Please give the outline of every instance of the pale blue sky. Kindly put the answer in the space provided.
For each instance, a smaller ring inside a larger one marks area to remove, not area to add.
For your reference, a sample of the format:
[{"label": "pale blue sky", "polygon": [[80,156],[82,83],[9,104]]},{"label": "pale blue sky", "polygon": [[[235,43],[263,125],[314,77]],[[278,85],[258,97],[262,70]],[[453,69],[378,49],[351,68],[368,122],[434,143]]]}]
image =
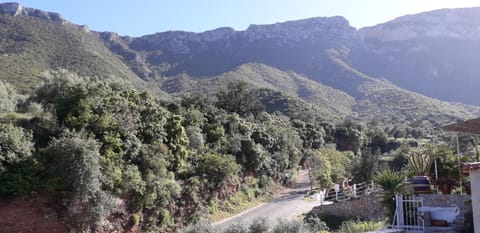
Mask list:
[{"label": "pale blue sky", "polygon": [[237,30],[244,30],[251,24],[266,24],[319,16],[331,16],[340,15],[345,17],[356,28],[373,25],[387,21],[402,15],[443,8],[471,7],[480,6],[480,1],[476,0],[134,0],[130,1],[124,0],[21,0],[20,3],[25,6],[61,13],[67,19],[77,24],[87,24],[92,30],[103,31],[113,31],[123,35],[136,36],[171,30],[181,30],[199,32],[225,26],[232,27]]}]

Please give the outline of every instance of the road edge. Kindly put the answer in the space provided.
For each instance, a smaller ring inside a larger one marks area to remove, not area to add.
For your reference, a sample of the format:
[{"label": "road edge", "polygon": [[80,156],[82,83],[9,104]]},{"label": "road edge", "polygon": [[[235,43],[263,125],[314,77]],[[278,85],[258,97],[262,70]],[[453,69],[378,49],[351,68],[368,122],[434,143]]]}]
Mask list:
[{"label": "road edge", "polygon": [[240,213],[235,215],[221,220],[213,223],[212,225],[214,226],[222,224],[233,219],[241,216],[249,212],[261,207],[262,206],[266,204],[266,202],[263,203],[252,208],[246,210]]}]

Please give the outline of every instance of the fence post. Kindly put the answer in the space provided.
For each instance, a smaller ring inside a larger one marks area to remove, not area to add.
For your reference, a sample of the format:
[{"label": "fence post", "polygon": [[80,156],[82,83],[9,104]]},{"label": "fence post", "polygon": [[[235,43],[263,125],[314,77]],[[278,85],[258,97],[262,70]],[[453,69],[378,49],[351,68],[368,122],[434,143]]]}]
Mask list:
[{"label": "fence post", "polygon": [[397,225],[403,227],[404,225],[404,221],[403,216],[404,218],[403,209],[403,198],[402,194],[397,194],[395,197],[396,205],[396,209]]},{"label": "fence post", "polygon": [[324,200],[326,195],[327,190],[325,189],[323,189],[320,193],[320,205],[323,205],[324,204]]},{"label": "fence post", "polygon": [[357,196],[357,184],[353,184],[353,197],[356,198]]},{"label": "fence post", "polygon": [[334,186],[335,194],[335,200],[338,201],[338,193],[340,190],[340,188],[339,184],[335,184]]}]

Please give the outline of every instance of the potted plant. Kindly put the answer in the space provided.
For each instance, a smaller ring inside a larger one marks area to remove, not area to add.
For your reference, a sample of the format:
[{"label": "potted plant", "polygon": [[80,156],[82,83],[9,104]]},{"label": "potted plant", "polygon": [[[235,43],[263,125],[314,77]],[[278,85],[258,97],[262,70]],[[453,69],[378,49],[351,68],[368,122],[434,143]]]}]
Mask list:
[{"label": "potted plant", "polygon": [[437,156],[437,171],[438,177],[437,184],[439,188],[443,194],[451,194],[453,186],[457,185],[460,178],[458,159],[456,155],[454,155],[453,151],[445,146],[443,146],[438,149]]},{"label": "potted plant", "polygon": [[414,174],[412,181],[412,185],[413,187],[414,193],[418,194],[423,193],[431,193],[431,183],[428,174],[430,170],[434,160],[433,154],[430,146],[423,146],[411,148],[406,157],[407,159],[407,169],[410,174]]},{"label": "potted plant", "polygon": [[457,182],[454,178],[446,176],[440,176],[437,181],[437,184],[440,191],[444,194],[451,194],[452,192],[453,187],[457,184]]}]

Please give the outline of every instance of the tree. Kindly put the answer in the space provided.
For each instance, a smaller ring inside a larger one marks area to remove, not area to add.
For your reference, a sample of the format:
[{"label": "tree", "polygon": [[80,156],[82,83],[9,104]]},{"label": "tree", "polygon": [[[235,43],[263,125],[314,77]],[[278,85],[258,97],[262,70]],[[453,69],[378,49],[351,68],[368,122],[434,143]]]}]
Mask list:
[{"label": "tree", "polygon": [[30,133],[25,133],[23,129],[15,126],[11,124],[5,124],[1,123],[0,126],[0,174],[8,171],[9,166],[19,162],[25,161],[27,159],[31,157],[33,149],[32,136]]},{"label": "tree", "polygon": [[173,114],[165,126],[165,130],[167,134],[165,139],[167,146],[171,149],[173,156],[173,160],[169,162],[171,162],[171,169],[176,170],[184,168],[188,156],[188,152],[187,148],[189,143],[185,128],[181,125],[182,119],[181,115]]},{"label": "tree", "polygon": [[[113,206],[113,202],[111,197],[101,189],[101,180],[103,177],[100,164],[100,145],[96,140],[86,136],[85,132],[76,132],[67,130],[58,138],[54,138],[43,152],[44,164],[48,164],[47,171],[51,179],[58,181],[63,190],[72,193],[72,210],[73,221],[82,227],[86,223],[94,226],[109,214],[110,210]],[[76,204],[74,204],[76,200],[83,204],[86,208],[79,211],[75,209]]]},{"label": "tree", "polygon": [[363,128],[361,124],[347,119],[341,125],[337,126],[335,133],[335,141],[337,145],[337,149],[341,151],[345,151],[347,150],[352,151],[355,153],[359,153],[361,147],[363,143],[364,136],[362,132]]},{"label": "tree", "polygon": [[17,104],[18,98],[19,100],[20,95],[17,94],[15,88],[11,85],[1,80],[0,81],[0,113],[9,113],[14,112]]},{"label": "tree", "polygon": [[321,188],[330,188],[333,184],[331,167],[330,162],[327,158],[323,156],[319,153],[312,152],[305,161],[305,166],[308,170],[308,173],[310,181],[310,186],[311,192],[319,184]]},{"label": "tree", "polygon": [[195,126],[187,126],[186,129],[186,133],[188,137],[189,143],[189,149],[193,150],[202,151],[204,150],[204,137],[201,131],[201,129]]},{"label": "tree", "polygon": [[[357,156],[353,162],[353,167],[352,172],[354,177],[354,181],[357,182],[367,182],[371,181],[373,177],[380,168],[379,158],[380,156],[379,154],[372,152],[370,148],[365,148],[360,155]],[[369,168],[367,169],[364,168]]]},{"label": "tree", "polygon": [[229,112],[234,112],[242,116],[243,116],[249,113],[256,115],[260,112],[263,111],[263,107],[258,100],[252,93],[249,89],[247,83],[243,81],[236,82],[230,82],[227,87],[227,89],[220,90],[217,94],[217,101],[216,105],[220,108],[224,109]]},{"label": "tree", "polygon": [[72,191],[79,194],[85,201],[93,198],[95,192],[100,191],[100,179],[103,177],[101,172],[100,161],[100,152],[99,154],[100,145],[97,141],[86,136],[84,132],[77,133],[77,132],[67,130],[58,138],[54,138],[49,145],[44,151],[44,155],[47,162],[51,164],[50,169],[52,169],[50,174],[54,176],[58,176],[62,182],[62,186],[68,191]]},{"label": "tree", "polygon": [[348,153],[338,151],[334,149],[328,148],[322,148],[311,152],[305,162],[305,164],[309,170],[310,178],[312,184],[317,183],[319,184],[321,188],[330,188],[337,179],[341,177],[349,177],[352,168],[350,163],[351,159]]},{"label": "tree", "polygon": [[201,177],[205,177],[208,181],[208,185],[212,187],[215,190],[221,187],[222,183],[229,180],[234,181],[237,177],[240,170],[240,166],[235,162],[235,158],[230,155],[224,155],[213,153],[208,153],[203,155],[196,161],[197,165],[195,169],[197,175]]}]

